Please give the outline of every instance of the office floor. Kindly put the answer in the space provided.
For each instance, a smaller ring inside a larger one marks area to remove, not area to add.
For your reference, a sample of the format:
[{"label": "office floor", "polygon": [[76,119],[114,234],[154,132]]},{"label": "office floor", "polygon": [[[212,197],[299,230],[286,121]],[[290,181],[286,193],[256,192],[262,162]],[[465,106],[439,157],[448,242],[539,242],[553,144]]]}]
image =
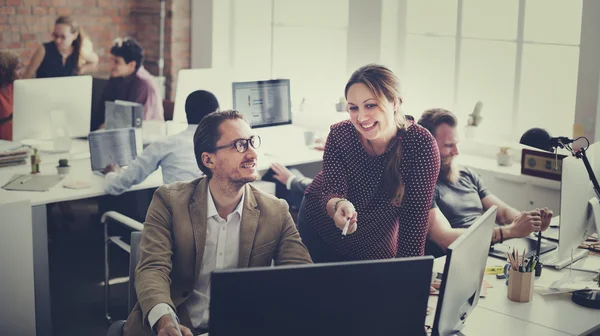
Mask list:
[{"label": "office floor", "polygon": [[[69,203],[75,218],[66,220],[59,206],[52,206],[50,217],[54,223],[49,225],[49,252],[53,334],[63,336],[78,335],[105,336],[109,326],[104,320],[103,277],[104,262],[103,229],[96,214],[98,207],[98,201],[93,199]],[[111,311],[114,319],[125,319],[127,303],[127,282],[111,286],[112,304]],[[120,250],[112,249],[111,268],[112,278],[124,277],[128,276],[128,255]]]}]

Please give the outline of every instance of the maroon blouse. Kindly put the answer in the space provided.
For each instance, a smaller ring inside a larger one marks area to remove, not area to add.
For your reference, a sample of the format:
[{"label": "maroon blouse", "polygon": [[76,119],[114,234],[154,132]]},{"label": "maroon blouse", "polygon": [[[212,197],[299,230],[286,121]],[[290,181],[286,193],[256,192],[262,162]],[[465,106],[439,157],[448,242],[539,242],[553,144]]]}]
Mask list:
[{"label": "maroon blouse", "polygon": [[[383,184],[383,175],[390,150],[380,156],[372,157],[368,155],[361,143],[354,127],[349,120],[332,125],[326,143],[322,170],[306,191],[305,199],[307,220],[326,244],[343,257],[350,260],[382,259],[387,258],[417,256],[423,255],[428,227],[428,216],[432,202],[432,198],[440,167],[439,151],[435,139],[427,130],[416,124],[398,132],[404,152],[401,167],[402,178],[405,184],[404,200],[400,206],[392,205],[390,196]],[[333,197],[345,198],[352,202],[358,214],[357,221],[358,227],[355,233],[342,237],[341,232],[326,211],[326,203]]]}]

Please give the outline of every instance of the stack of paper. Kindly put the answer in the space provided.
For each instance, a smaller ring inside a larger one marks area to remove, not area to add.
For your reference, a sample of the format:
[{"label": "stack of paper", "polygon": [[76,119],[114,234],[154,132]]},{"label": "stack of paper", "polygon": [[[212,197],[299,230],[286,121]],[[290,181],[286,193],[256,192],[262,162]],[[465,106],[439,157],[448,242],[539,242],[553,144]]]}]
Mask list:
[{"label": "stack of paper", "polygon": [[0,168],[4,167],[17,165],[26,164],[28,156],[30,151],[30,147],[17,143],[9,141],[0,140]]}]

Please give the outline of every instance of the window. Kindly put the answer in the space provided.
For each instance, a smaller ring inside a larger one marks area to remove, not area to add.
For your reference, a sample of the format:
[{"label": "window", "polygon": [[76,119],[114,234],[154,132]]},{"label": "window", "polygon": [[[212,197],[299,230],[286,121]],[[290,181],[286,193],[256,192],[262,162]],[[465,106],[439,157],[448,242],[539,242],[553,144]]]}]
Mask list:
[{"label": "window", "polygon": [[467,115],[472,112],[477,101],[483,101],[481,130],[477,133],[489,137],[517,141],[523,132],[532,127],[544,127],[554,136],[571,135],[575,111],[582,9],[582,0],[407,0],[406,17],[406,43],[404,52],[405,72],[402,77],[405,84],[406,113],[413,114],[418,117],[425,108],[442,107],[452,109],[458,117],[460,125],[465,125]]},{"label": "window", "polygon": [[349,8],[349,0],[306,0],[302,1],[290,0],[233,0],[233,62],[235,69],[235,80],[258,80],[284,78],[291,79],[292,101],[293,109],[297,108],[300,102],[305,97],[313,108],[317,104],[329,104],[323,107],[332,110],[339,97],[343,95],[343,89],[347,75],[346,63],[347,55],[347,39]]}]

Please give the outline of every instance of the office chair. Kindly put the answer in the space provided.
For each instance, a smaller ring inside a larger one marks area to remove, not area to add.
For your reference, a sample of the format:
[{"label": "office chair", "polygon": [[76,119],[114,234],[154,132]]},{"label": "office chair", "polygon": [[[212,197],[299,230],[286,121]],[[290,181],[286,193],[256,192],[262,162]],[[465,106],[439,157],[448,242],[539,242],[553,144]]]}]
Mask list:
[{"label": "office chair", "polygon": [[[110,222],[115,222],[134,231],[143,231],[143,224],[119,213],[114,211],[108,211],[103,214],[101,218],[101,222],[104,226],[104,245],[105,253],[104,276],[105,308],[105,317],[108,323],[112,323],[113,322],[109,312],[110,302],[110,287],[109,283],[110,277],[109,256],[110,246],[114,245],[130,254],[130,290],[133,283],[131,276],[131,267],[135,268],[137,264],[137,258],[132,265],[132,259],[131,259],[134,254],[130,245],[129,245],[118,236],[109,236],[108,231],[108,226]],[[137,232],[132,232],[132,239],[131,243],[133,247],[133,234]],[[135,251],[137,257],[137,245]],[[131,300],[131,289],[130,291],[130,302]],[[132,306],[128,307],[131,309]]]},{"label": "office chair", "polygon": [[163,100],[164,120],[167,121],[173,120],[174,110],[174,102],[171,100]]},{"label": "office chair", "polygon": [[[139,260],[139,246],[141,239],[142,233],[138,231],[131,232],[131,244],[130,246],[131,250],[130,254],[129,271],[128,310],[128,314],[131,312],[137,301],[137,297],[135,289],[135,271],[137,264]],[[121,336],[123,333],[123,328],[126,320],[119,320],[112,323],[107,333],[107,336]]]}]

